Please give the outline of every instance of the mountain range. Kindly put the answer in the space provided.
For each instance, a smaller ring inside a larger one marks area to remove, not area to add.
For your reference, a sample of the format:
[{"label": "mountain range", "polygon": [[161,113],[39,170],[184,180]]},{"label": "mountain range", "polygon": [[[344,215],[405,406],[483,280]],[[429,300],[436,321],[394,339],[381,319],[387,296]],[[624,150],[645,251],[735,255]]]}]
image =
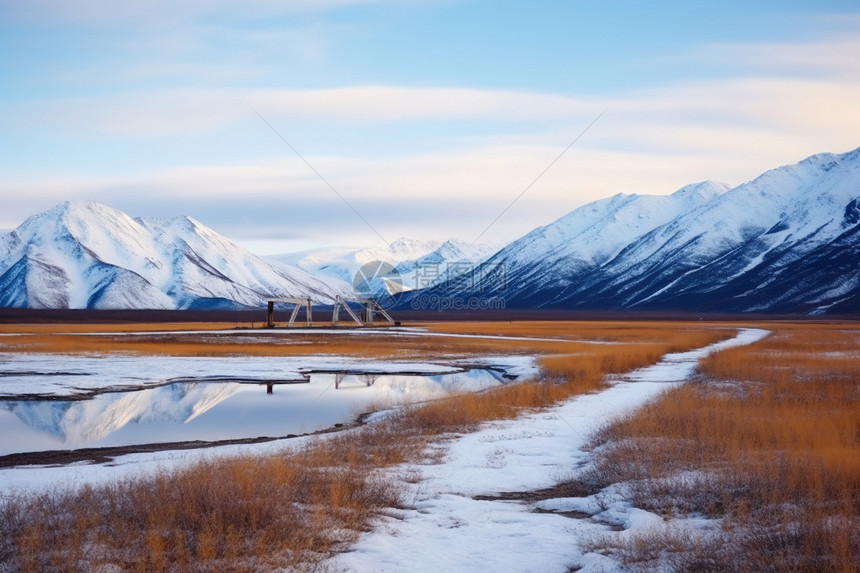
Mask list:
[{"label": "mountain range", "polygon": [[61,308],[201,309],[259,307],[270,297],[312,297],[319,302],[331,303],[336,296],[350,294],[350,287],[341,281],[320,279],[294,267],[272,264],[249,252],[190,217],[162,219],[133,219],[124,213],[96,202],[77,201],[63,203],[46,212],[32,216],[14,230],[0,237],[0,307]]},{"label": "mountain range", "polygon": [[709,181],[688,185],[670,195],[621,194],[584,205],[549,224],[536,229],[500,249],[450,240],[443,243],[402,238],[391,244],[368,248],[332,248],[262,259],[187,216],[167,219],[133,218],[108,206],[86,201],[67,202],[29,218],[15,230],[0,235],[0,307],[49,308],[149,308],[164,309],[261,307],[269,297],[312,297],[317,303],[330,304],[336,296],[352,296],[352,278],[362,265],[379,259],[394,267],[405,292],[399,295],[397,308],[430,308],[452,298],[469,308],[479,308],[487,300],[501,301],[503,308],[680,310],[700,312],[823,313],[860,313],[860,149],[841,154],[820,153],[793,165],[779,167],[736,187]]},{"label": "mountain range", "polygon": [[[502,297],[506,308],[609,309],[654,309],[704,312],[825,313],[860,312],[860,149],[842,154],[819,153],[796,164],[775,169],[735,188],[709,181],[687,186],[668,196],[618,195],[582,206],[548,225],[537,228],[489,257],[471,278],[402,298],[399,306],[416,308],[454,295],[460,302]],[[480,281],[482,274],[494,280]]]},{"label": "mountain range", "polygon": [[443,242],[432,240],[419,240],[402,237],[389,244],[380,244],[364,248],[346,247],[332,247],[279,255],[269,258],[277,262],[297,267],[311,274],[339,279],[351,284],[357,272],[364,264],[382,261],[393,267],[398,276],[398,281],[407,289],[433,286],[444,279],[446,269],[460,261],[482,261],[498,249],[488,244],[471,244],[454,238]]}]

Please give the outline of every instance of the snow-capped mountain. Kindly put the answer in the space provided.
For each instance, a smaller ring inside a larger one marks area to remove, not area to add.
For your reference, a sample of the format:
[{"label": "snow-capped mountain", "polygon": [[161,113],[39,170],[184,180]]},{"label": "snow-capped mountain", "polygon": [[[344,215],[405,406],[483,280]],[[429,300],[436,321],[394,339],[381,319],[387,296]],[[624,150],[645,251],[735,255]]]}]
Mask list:
[{"label": "snow-capped mountain", "polygon": [[0,237],[0,307],[53,308],[134,308],[138,309],[229,308],[261,306],[269,297],[310,296],[323,303],[331,302],[336,295],[349,293],[347,285],[334,280],[322,280],[296,268],[268,263],[189,217],[166,219],[133,219],[124,213],[96,202],[76,201],[61,204],[48,211],[30,217],[15,230]]},{"label": "snow-capped mountain", "polygon": [[[795,165],[780,167],[736,188],[710,182],[687,186],[669,196],[617,195],[579,208],[548,225],[534,230],[486,259],[485,267],[496,269],[493,282],[446,292],[437,287],[432,294],[465,297],[502,297],[507,308],[663,309],[740,312],[860,312],[860,149],[845,154],[817,154]],[[419,299],[407,296],[400,302],[403,307]]]},{"label": "snow-capped mountain", "polygon": [[273,256],[270,259],[299,268],[311,274],[329,276],[351,283],[356,272],[363,265],[377,260],[396,266],[403,262],[417,259],[426,255],[441,246],[438,241],[401,238],[389,244],[382,243],[365,248],[345,247],[331,247]]},{"label": "snow-capped mountain", "polygon": [[[187,308],[258,307],[271,297],[311,295],[317,302],[330,303],[336,295],[352,297],[355,273],[367,262],[384,261],[395,267],[404,291],[397,299],[401,308],[425,308],[428,301],[454,296],[470,305],[490,297],[503,301],[505,308],[646,309],[727,312],[860,312],[860,151],[815,155],[797,164],[777,168],[735,188],[712,182],[695,183],[666,196],[621,194],[580,207],[552,223],[536,229],[491,255],[488,246],[401,239],[391,244],[362,249],[336,248],[286,255],[266,262],[190,218],[137,219],[95,202],[68,202],[32,217],[12,232],[0,234],[0,307],[57,308]],[[375,280],[382,290],[392,281]]]},{"label": "snow-capped mountain", "polygon": [[441,243],[437,241],[401,238],[389,244],[381,244],[363,248],[338,247],[319,249],[274,256],[273,260],[297,267],[317,276],[328,276],[352,283],[357,271],[365,264],[377,261],[386,263],[395,269],[404,288],[408,290],[432,286],[445,279],[447,271],[458,263],[476,264],[494,252],[494,248],[485,244],[472,244],[453,239]]},{"label": "snow-capped mountain", "polygon": [[455,239],[449,239],[437,248],[423,256],[416,259],[401,262],[395,269],[400,277],[400,281],[404,290],[412,290],[431,287],[464,273],[470,273],[496,250],[489,245],[468,243]]}]

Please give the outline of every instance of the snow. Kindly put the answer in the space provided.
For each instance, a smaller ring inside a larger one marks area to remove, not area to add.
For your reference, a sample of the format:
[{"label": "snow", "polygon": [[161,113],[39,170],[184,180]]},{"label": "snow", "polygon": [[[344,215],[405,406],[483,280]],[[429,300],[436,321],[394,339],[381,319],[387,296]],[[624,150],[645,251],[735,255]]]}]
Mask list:
[{"label": "snow", "polygon": [[477,265],[497,249],[493,246],[480,243],[475,244],[453,239],[443,242],[412,239],[403,237],[389,244],[380,244],[359,249],[348,247],[331,247],[272,256],[270,259],[297,267],[315,275],[332,277],[351,284],[356,273],[362,265],[376,261],[385,262],[395,267],[400,276],[400,283],[405,290],[428,287],[448,279],[448,265],[465,261],[472,265]]},{"label": "snow", "polygon": [[[402,291],[445,286],[455,296],[468,298],[471,281],[450,281],[484,263],[505,271],[504,283],[496,288],[508,306],[619,308],[651,307],[694,310],[743,311],[816,307],[822,312],[848,296],[834,286],[854,280],[854,268],[836,263],[856,257],[856,237],[848,236],[859,222],[857,213],[860,149],[844,154],[820,154],[770,171],[735,188],[709,181],[688,185],[669,195],[620,194],[587,204],[521,237],[503,249],[451,240],[443,242],[403,238],[363,249],[334,247],[262,260],[192,218],[137,219],[95,202],[70,201],[30,218],[13,231],[0,236],[0,306],[66,308],[195,308],[225,305],[262,306],[267,298],[311,296],[317,301],[330,305],[336,296],[351,297],[354,273],[366,262],[385,261],[398,269]],[[796,289],[776,287],[766,277],[779,277],[781,283],[803,285]],[[828,273],[816,273],[816,264],[828,265]],[[382,295],[383,280],[374,283]]]},{"label": "snow", "polygon": [[104,464],[93,464],[83,463],[60,466],[21,466],[12,468],[0,469],[0,498],[39,492],[58,487],[74,488],[89,485],[110,484],[119,480],[150,475],[183,467],[198,461],[222,457],[250,455],[262,455],[273,453],[300,446],[312,438],[307,436],[288,440],[275,441],[251,445],[231,445],[208,449],[190,450],[168,450],[120,456],[112,462]]},{"label": "snow", "polygon": [[495,253],[497,249],[490,245],[478,243],[468,243],[454,239],[450,239],[433,251],[415,260],[404,261],[397,265],[396,269],[401,276],[400,281],[405,290],[412,290],[432,287],[453,280],[458,276],[464,273],[471,273],[491,255]]},{"label": "snow", "polygon": [[356,271],[364,264],[376,261],[385,262],[395,267],[401,263],[419,259],[440,248],[441,243],[437,241],[412,239],[403,237],[389,244],[381,243],[364,248],[344,247],[329,247],[273,256],[268,258],[297,267],[313,274],[333,277],[351,284]]},{"label": "snow", "polygon": [[551,224],[537,229],[516,241],[491,258],[492,261],[504,259],[514,266],[525,264],[551,256],[554,261],[576,260],[599,266],[613,259],[623,248],[654,229],[707,202],[727,190],[727,185],[707,181],[687,186],[668,196],[654,195],[619,194],[609,198],[596,201],[574,210]]},{"label": "snow", "polygon": [[[499,384],[503,375],[535,376],[536,368],[532,356],[504,356],[470,359],[467,364],[452,359],[446,363],[386,362],[331,356],[288,357],[292,374],[300,375],[315,370],[380,372],[371,388],[353,376],[344,377],[340,390],[333,390],[335,374],[317,374],[317,383],[277,386],[273,397],[258,391],[255,384],[189,384],[173,390],[169,385],[127,394],[119,392],[100,393],[95,400],[29,402],[5,402],[0,405],[0,424],[4,429],[4,453],[14,441],[31,446],[28,451],[58,448],[55,440],[103,440],[91,446],[199,439],[183,435],[190,421],[201,421],[206,432],[233,424],[217,422],[220,418],[200,420],[216,403],[229,398],[241,387],[252,391],[254,425],[267,424],[288,430],[260,435],[283,435],[315,430],[350,421],[369,404],[399,404],[441,397],[451,392],[479,391]],[[42,394],[56,398],[97,389],[163,384],[166,375],[173,379],[188,376],[216,378],[229,372],[229,378],[271,379],[273,361],[261,361],[259,357],[219,359],[178,357],[9,355],[10,361],[1,366],[4,394]],[[251,446],[223,446],[197,451],[164,452],[123,456],[111,464],[93,466],[41,467],[0,470],[0,497],[16,492],[37,491],[55,484],[75,486],[87,483],[102,483],[114,477],[149,473],[209,456],[263,453],[297,446],[303,439],[289,439]],[[4,420],[3,415],[31,428],[26,435]],[[249,398],[226,412],[244,411]],[[396,375],[400,372],[422,372],[424,377]],[[34,441],[32,427],[45,433]],[[163,428],[150,422],[177,422]],[[50,372],[65,372],[67,376],[43,376]],[[17,380],[11,372],[31,373]],[[2,412],[7,404],[16,412]],[[102,439],[116,431],[114,438]],[[266,406],[259,407],[261,397]]]},{"label": "snow", "polygon": [[[378,360],[344,356],[323,356],[317,355],[277,357],[201,357],[114,355],[73,355],[26,353],[2,353],[0,357],[0,395],[10,397],[22,395],[39,396],[81,396],[112,389],[152,387],[179,380],[265,381],[303,379],[308,372],[360,371],[370,373],[408,373],[434,375],[462,372],[465,368],[461,362],[453,360],[438,363],[407,361]],[[495,367],[524,374],[536,371],[529,357],[499,356],[468,361],[469,365]]]},{"label": "snow", "polygon": [[[290,296],[311,296],[318,302],[331,303],[336,295],[347,296],[351,293],[349,286],[337,280],[318,278],[296,268],[283,265],[273,266],[189,217],[165,219],[133,219],[124,213],[96,202],[75,201],[63,203],[46,212],[32,216],[0,242],[0,306],[20,306],[58,308],[180,308],[223,301],[249,306],[263,306],[267,298]],[[7,273],[17,265],[23,266],[24,272]]]},{"label": "snow", "polygon": [[381,521],[374,531],[363,535],[350,551],[333,558],[333,566],[349,571],[565,571],[577,567],[590,572],[619,570],[616,563],[604,556],[583,554],[577,543],[596,534],[609,531],[608,523],[622,525],[628,532],[662,525],[663,518],[623,504],[594,498],[547,500],[537,504],[542,510],[581,511],[595,516],[591,519],[572,519],[552,513],[536,513],[529,504],[509,501],[478,500],[474,497],[513,491],[530,491],[551,487],[586,463],[589,455],[581,449],[590,434],[614,418],[640,406],[691,375],[699,359],[712,352],[738,345],[748,344],[767,335],[767,330],[743,329],[735,338],[690,352],[667,355],[657,364],[626,375],[602,392],[575,397],[559,406],[512,420],[487,423],[479,431],[457,437],[444,446],[444,461],[437,465],[407,465],[391,470],[392,477],[418,472],[423,477],[419,483],[402,482],[408,507]]},{"label": "snow", "polygon": [[[656,364],[616,378],[606,390],[572,398],[552,408],[505,421],[486,422],[477,432],[455,436],[436,447],[443,453],[442,463],[404,464],[384,471],[392,483],[404,488],[405,508],[387,510],[371,532],[363,534],[348,552],[335,556],[330,563],[335,569],[346,571],[468,571],[565,572],[573,568],[592,573],[621,570],[611,558],[582,551],[581,542],[621,525],[623,535],[668,525],[661,517],[630,506],[611,491],[585,498],[545,499],[533,505],[524,502],[476,499],[505,492],[532,491],[550,487],[571,476],[590,459],[582,448],[589,436],[607,422],[648,402],[667,389],[682,383],[692,374],[699,360],[710,353],[759,340],[769,333],[758,329],[741,329],[734,338],[692,351],[667,355]],[[302,445],[304,438],[252,445],[226,446],[206,450],[170,451],[122,456],[110,464],[0,469],[0,496],[42,490],[59,483],[71,486],[101,483],[176,468],[202,458],[268,453]],[[702,519],[676,520],[667,526],[706,529],[715,525]],[[593,517],[586,519],[572,519],[554,512],[580,511]]]},{"label": "snow", "polygon": [[[487,260],[508,270],[504,294],[509,307],[594,308],[657,308],[744,311],[815,305],[822,309],[846,296],[832,287],[852,281],[856,272],[847,262],[856,256],[856,236],[848,236],[857,224],[856,208],[860,178],[860,149],[840,155],[823,154],[766,172],[754,180],[732,188],[712,181],[691,185],[666,196],[620,194],[582,206],[550,224],[531,231]],[[782,283],[804,285],[798,290],[774,288],[766,278],[777,276]],[[826,273],[816,273],[815,262],[830,267]],[[720,290],[717,297],[708,294]]]}]

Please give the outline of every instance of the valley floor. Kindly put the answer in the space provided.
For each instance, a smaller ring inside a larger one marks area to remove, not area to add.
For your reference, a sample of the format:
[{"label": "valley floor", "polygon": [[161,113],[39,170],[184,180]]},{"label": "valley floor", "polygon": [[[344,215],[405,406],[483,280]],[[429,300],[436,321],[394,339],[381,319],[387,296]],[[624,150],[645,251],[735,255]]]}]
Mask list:
[{"label": "valley floor", "polygon": [[[729,347],[751,343],[767,335],[767,330],[741,329],[736,337],[694,351],[667,355],[658,363],[617,378],[606,390],[573,398],[551,408],[510,420],[485,423],[475,432],[453,436],[431,447],[438,450],[428,463],[400,465],[380,471],[390,486],[403,489],[404,508],[386,510],[371,532],[363,534],[356,543],[327,562],[333,570],[342,571],[598,571],[616,571],[619,565],[607,556],[586,552],[585,543],[597,535],[610,534],[624,536],[666,526],[662,517],[634,508],[608,491],[584,497],[551,488],[588,464],[590,455],[582,449],[591,434],[613,419],[640,406],[689,378],[703,356]],[[122,456],[108,464],[0,469],[0,496],[39,490],[58,483],[73,485],[98,484],[183,466],[200,459],[241,454],[264,454],[300,446],[302,439],[229,446],[197,451],[166,451]],[[716,527],[712,520],[678,520],[679,526],[699,529]]]}]

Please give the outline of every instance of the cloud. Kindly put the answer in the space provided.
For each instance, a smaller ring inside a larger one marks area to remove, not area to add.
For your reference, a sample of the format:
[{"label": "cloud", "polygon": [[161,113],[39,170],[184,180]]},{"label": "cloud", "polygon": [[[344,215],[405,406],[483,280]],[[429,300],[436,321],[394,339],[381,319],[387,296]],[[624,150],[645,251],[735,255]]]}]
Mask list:
[{"label": "cloud", "polygon": [[254,104],[264,110],[278,115],[322,117],[336,121],[381,122],[446,119],[471,119],[490,118],[502,120],[555,119],[575,117],[583,112],[595,110],[597,104],[569,97],[530,92],[458,88],[375,86],[360,86],[321,90],[274,90],[249,94]]},{"label": "cloud", "polygon": [[[567,142],[555,146],[492,146],[443,154],[425,154],[391,159],[312,156],[307,158],[337,190],[335,194],[297,158],[261,159],[244,164],[211,166],[201,165],[115,177],[41,180],[5,177],[9,193],[38,199],[38,209],[46,209],[54,203],[71,198],[96,199],[135,215],[171,216],[189,214],[235,240],[294,240],[299,237],[319,242],[364,244],[377,240],[376,231],[391,241],[402,235],[442,239],[455,236],[465,240],[474,239],[546,168]],[[583,146],[573,148],[525,193],[507,213],[490,228],[483,240],[498,241],[511,240],[587,202],[621,192],[665,194],[715,173],[736,175],[727,182],[738,183],[780,163],[774,160],[761,167],[759,157],[706,153],[682,155],[678,153],[604,150]],[[16,205],[19,219],[7,221],[6,226],[15,225],[37,209]],[[372,230],[352,211],[353,207],[372,225]],[[788,158],[793,162],[804,157],[800,155]]]},{"label": "cloud", "polygon": [[380,86],[359,86],[327,89],[272,89],[172,88],[111,96],[72,98],[11,103],[8,118],[12,126],[21,129],[80,129],[130,137],[143,137],[206,134],[254,115],[254,109],[268,119],[314,121],[327,127],[333,123],[355,125],[443,120],[494,120],[499,121],[568,120],[587,115],[595,115],[599,110],[598,103],[555,95],[525,92],[455,88]]},{"label": "cloud", "polygon": [[[790,45],[708,46],[705,56],[730,66],[732,74],[637,89],[621,90],[599,97],[520,90],[398,85],[354,85],[324,89],[284,89],[253,87],[173,87],[110,95],[5,103],[3,115],[4,130],[21,139],[67,137],[86,155],[97,156],[106,147],[142,141],[141,149],[165,148],[164,155],[182,157],[186,149],[203,149],[193,159],[167,163],[147,159],[147,152],[123,172],[107,177],[108,161],[98,176],[69,160],[64,171],[29,170],[9,164],[0,175],[7,201],[0,226],[16,226],[25,216],[68,198],[94,198],[135,214],[192,215],[232,238],[292,240],[299,236],[339,243],[376,238],[348,206],[257,118],[255,109],[286,137],[340,194],[388,238],[402,235],[473,238],[509,204],[600,111],[609,110],[559,162],[543,176],[489,232],[490,240],[512,239],[589,201],[617,193],[669,193],[691,182],[711,178],[738,185],[768,169],[823,151],[843,152],[860,146],[860,99],[860,40],[844,35],[825,42]],[[182,75],[185,61],[170,69],[161,61],[129,71],[147,76]],[[226,65],[225,77],[239,71]],[[215,67],[202,75],[220,73]]]},{"label": "cloud", "polygon": [[860,77],[857,81],[792,78],[751,78],[747,79],[722,79],[677,84],[613,95],[605,98],[580,98],[522,91],[457,88],[386,86],[357,86],[327,89],[283,89],[173,88],[122,95],[9,103],[8,126],[20,129],[67,129],[129,137],[202,136],[253,117],[255,109],[274,125],[288,123],[314,124],[326,130],[384,124],[404,124],[442,121],[457,122],[484,121],[514,127],[518,133],[527,123],[545,130],[547,126],[563,124],[567,128],[588,122],[603,109],[634,124],[648,122],[670,125],[687,125],[698,131],[709,125],[721,134],[727,125],[743,131],[754,127],[784,132],[797,131],[857,132]]}]

